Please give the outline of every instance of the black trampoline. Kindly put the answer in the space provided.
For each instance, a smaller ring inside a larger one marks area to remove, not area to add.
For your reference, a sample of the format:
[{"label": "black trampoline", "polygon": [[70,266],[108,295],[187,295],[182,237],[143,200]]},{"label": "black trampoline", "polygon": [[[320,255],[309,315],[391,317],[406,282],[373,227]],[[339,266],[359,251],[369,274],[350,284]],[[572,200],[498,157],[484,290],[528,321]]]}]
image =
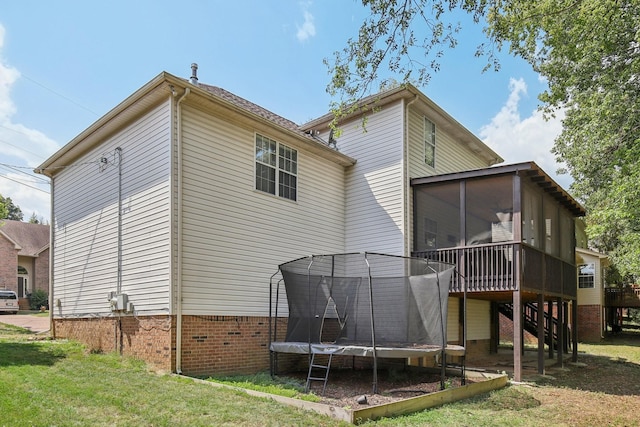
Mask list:
[{"label": "black trampoline", "polygon": [[[378,358],[417,358],[431,355],[439,357],[444,382],[446,356],[459,356],[463,362],[460,366],[464,377],[464,346],[447,345],[446,338],[449,287],[454,270],[454,265],[431,260],[372,253],[352,253],[346,254],[315,255],[294,260],[280,265],[279,270],[271,279],[270,334],[271,374],[276,374],[278,353],[309,354],[309,369],[307,388],[310,380],[324,380],[326,386],[330,362],[327,366],[314,365],[314,356],[318,354],[334,356],[339,355],[373,358],[373,391],[377,393],[377,370]],[[278,310],[283,286],[285,290],[288,310],[287,330],[283,341],[274,340],[278,335]],[[324,377],[313,377],[312,367],[325,368]],[[283,277],[279,280],[274,280],[279,273]]]}]

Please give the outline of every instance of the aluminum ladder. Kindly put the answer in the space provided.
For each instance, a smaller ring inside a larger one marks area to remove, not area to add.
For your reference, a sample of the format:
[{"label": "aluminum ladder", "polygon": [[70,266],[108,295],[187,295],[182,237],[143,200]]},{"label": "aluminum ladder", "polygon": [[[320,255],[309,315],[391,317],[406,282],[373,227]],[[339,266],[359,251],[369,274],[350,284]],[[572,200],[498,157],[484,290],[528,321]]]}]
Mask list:
[{"label": "aluminum ladder", "polygon": [[[310,389],[311,381],[323,381],[323,385],[322,394],[324,396],[325,391],[331,364],[333,354],[328,352],[328,357],[326,365],[316,364],[315,361],[315,355],[318,354],[327,354],[327,353],[318,353],[312,352],[311,357],[305,389],[305,392],[309,393]],[[324,372],[324,376],[320,376],[323,372]],[[314,373],[318,376],[312,376]]]}]

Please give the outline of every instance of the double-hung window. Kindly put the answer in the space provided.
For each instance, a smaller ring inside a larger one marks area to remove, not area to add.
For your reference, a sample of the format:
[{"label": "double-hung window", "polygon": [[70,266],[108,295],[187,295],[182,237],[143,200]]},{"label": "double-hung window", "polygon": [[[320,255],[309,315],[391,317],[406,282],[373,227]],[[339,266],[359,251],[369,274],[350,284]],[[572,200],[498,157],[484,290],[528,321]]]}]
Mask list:
[{"label": "double-hung window", "polygon": [[425,164],[431,167],[435,167],[436,136],[436,125],[431,121],[425,117],[424,120],[424,158]]},{"label": "double-hung window", "polygon": [[580,264],[578,267],[578,288],[595,288],[595,263],[589,263],[587,264]]},{"label": "double-hung window", "polygon": [[255,147],[255,156],[256,164],[255,169],[256,185],[256,189],[291,200],[297,201],[297,150],[291,148],[267,137],[256,134]]}]

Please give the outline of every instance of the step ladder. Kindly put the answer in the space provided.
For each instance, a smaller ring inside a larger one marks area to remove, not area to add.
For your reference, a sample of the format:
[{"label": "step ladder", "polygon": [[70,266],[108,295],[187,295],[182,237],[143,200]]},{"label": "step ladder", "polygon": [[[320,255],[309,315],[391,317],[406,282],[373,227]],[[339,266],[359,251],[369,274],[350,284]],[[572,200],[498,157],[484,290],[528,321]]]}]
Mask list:
[{"label": "step ladder", "polygon": [[[328,352],[328,359],[326,365],[316,364],[315,361],[315,354],[327,354],[325,353],[312,353],[311,358],[305,390],[308,393],[310,390],[311,381],[323,381],[323,385],[322,394],[324,396],[333,354]],[[323,373],[324,371],[324,376],[319,376]]]}]

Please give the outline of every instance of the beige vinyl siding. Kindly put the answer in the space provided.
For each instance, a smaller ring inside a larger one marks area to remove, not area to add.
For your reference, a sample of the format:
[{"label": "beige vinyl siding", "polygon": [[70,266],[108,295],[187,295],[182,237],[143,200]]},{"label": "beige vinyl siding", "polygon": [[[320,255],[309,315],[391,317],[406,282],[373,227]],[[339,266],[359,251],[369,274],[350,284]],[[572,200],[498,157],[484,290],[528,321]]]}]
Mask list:
[{"label": "beige vinyl siding", "polygon": [[358,119],[344,125],[342,134],[338,140],[338,149],[343,153],[357,160],[356,164],[347,169],[346,178],[346,251],[351,252],[371,251],[404,256],[404,195],[405,185],[403,175],[403,107],[400,101],[366,117],[366,132],[362,127],[362,121]]},{"label": "beige vinyl siding", "polygon": [[447,328],[447,343],[456,342],[460,339],[459,332],[459,309],[461,302],[459,298],[453,297],[448,297]]},{"label": "beige vinyl siding", "polygon": [[577,300],[579,305],[603,305],[604,301],[604,293],[602,283],[602,273],[600,260],[596,257],[584,253],[580,253],[581,260],[578,264],[588,264],[593,263],[595,267],[594,288],[577,288]]},{"label": "beige vinyl siding", "polygon": [[[482,168],[490,166],[486,162],[461,143],[456,141],[444,128],[436,123],[436,140],[435,169],[424,163],[424,113],[410,108],[409,112],[408,149],[409,157],[408,161],[410,178],[415,178]],[[413,197],[408,202],[409,216],[413,234]],[[413,249],[414,238],[412,234],[409,238]],[[432,122],[435,118],[427,116]]]},{"label": "beige vinyl siding", "polygon": [[[160,105],[74,162],[75,166],[64,169],[54,177],[54,300],[60,300],[60,308],[54,312],[55,316],[63,315],[86,316],[111,313],[107,299],[108,292],[117,290],[118,206],[118,157],[115,153],[118,146],[122,149],[122,292],[127,293],[138,314],[168,312],[170,287],[169,273],[170,249],[169,233],[170,227],[169,207],[170,147],[169,102]],[[109,164],[101,171],[97,161],[104,156]]]},{"label": "beige vinyl siding", "polygon": [[[312,254],[344,252],[344,168],[332,162],[313,156],[298,147],[298,200],[295,202],[255,190],[255,130],[233,124],[202,111],[186,106],[183,110],[183,250],[182,260],[183,314],[200,314],[262,316],[268,315],[269,281],[281,263]],[[260,134],[296,149],[276,135],[263,130]]]},{"label": "beige vinyl siding", "polygon": [[[426,165],[424,161],[424,122],[425,114],[410,108],[409,115],[409,173],[411,178],[415,178],[481,168],[489,166],[486,161],[484,161],[463,144],[457,141],[441,126],[436,121],[436,141],[435,168]],[[435,118],[427,116],[427,118],[435,122]]]},{"label": "beige vinyl siding", "polygon": [[483,340],[491,338],[490,303],[491,302],[482,300],[468,299],[467,302],[467,340]]}]

